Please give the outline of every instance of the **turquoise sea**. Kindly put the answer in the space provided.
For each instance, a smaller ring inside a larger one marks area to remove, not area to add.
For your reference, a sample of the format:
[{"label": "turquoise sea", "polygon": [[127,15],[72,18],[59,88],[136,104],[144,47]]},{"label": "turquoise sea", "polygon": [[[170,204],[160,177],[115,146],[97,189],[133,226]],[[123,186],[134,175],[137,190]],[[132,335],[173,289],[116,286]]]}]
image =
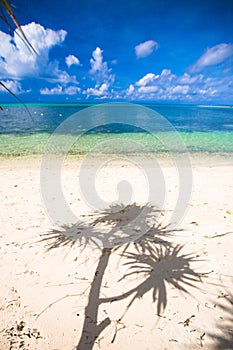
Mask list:
[{"label": "turquoise sea", "polygon": [[[28,104],[27,107],[30,112],[30,115],[23,105],[17,104],[0,104],[4,108],[0,112],[0,156],[14,156],[43,154],[48,140],[56,128],[67,118],[75,113],[93,105],[82,103],[84,104]],[[202,155],[217,154],[227,157],[233,155],[233,108],[230,106],[208,106],[174,105],[149,105],[143,105],[157,112],[167,119],[179,134],[187,149],[191,153],[201,153]],[[159,141],[159,137],[154,137],[163,134],[163,138],[172,140],[175,131],[162,129],[157,131],[157,135],[152,135],[139,128],[128,125],[112,123],[110,115],[108,124],[88,131],[74,144],[69,153],[82,155],[89,151],[98,143],[102,141],[118,139],[118,141],[131,140],[144,145],[149,152],[153,152],[162,154],[167,152],[166,147]],[[109,153],[114,152],[115,142],[111,151],[111,142],[106,142],[106,150],[102,147],[101,152]],[[150,118],[146,127],[150,130],[154,120]],[[126,152],[140,152],[140,149],[136,150],[129,147]],[[75,141],[75,131],[73,136]]]}]

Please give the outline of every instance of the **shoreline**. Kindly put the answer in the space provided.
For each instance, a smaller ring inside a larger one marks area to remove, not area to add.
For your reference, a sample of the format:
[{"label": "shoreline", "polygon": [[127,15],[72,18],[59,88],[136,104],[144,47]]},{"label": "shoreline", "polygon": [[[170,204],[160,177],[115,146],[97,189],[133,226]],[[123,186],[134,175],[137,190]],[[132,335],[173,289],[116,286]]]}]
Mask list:
[{"label": "shoreline", "polygon": [[[173,154],[162,153],[136,154],[123,154],[125,155],[111,153],[109,154],[74,154],[70,154],[65,158],[65,162],[69,162],[82,161],[87,158],[94,162],[98,159],[124,158],[126,160],[147,160],[148,162],[153,161],[153,159],[157,160],[163,164],[171,165],[172,160],[180,157],[181,160],[183,156],[190,160],[190,164],[194,166],[233,166],[233,153],[221,153],[187,152],[188,153],[180,154],[175,153]],[[25,154],[23,155],[0,155],[0,162],[18,162],[41,162],[45,154]]]}]

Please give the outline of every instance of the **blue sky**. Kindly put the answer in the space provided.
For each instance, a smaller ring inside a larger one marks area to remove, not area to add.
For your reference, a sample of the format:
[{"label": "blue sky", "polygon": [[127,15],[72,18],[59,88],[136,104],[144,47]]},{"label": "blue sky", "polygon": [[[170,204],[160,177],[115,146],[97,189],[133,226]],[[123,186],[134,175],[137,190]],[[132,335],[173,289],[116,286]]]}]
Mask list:
[{"label": "blue sky", "polygon": [[[110,101],[146,101],[158,103],[221,104],[233,104],[233,0],[191,0],[187,1],[167,0],[111,0],[53,1],[19,0],[15,1],[17,17],[30,41],[39,54],[38,56],[30,52],[14,31],[10,32],[2,22],[0,26],[0,79],[25,102],[64,102],[95,101],[99,102]],[[0,101],[14,101],[5,91],[0,90]]]}]

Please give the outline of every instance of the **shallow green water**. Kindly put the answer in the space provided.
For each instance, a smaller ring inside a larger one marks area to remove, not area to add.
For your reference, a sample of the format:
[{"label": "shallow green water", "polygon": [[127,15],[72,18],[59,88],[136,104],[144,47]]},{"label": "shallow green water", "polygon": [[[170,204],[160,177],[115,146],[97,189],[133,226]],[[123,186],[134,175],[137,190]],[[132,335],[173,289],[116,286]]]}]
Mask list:
[{"label": "shallow green water", "polygon": [[[68,136],[73,144],[68,154],[104,153],[111,153],[138,154],[152,152],[152,153],[175,152],[179,152],[185,150],[192,153],[202,152],[211,153],[233,153],[233,132],[214,131],[216,132],[179,132],[180,139],[182,140],[184,147],[182,150],[177,145],[177,135],[173,140],[174,134],[171,132],[164,132],[152,134],[141,133],[99,134],[92,134],[84,135],[77,140],[77,136]],[[0,156],[15,156],[41,154],[45,152],[51,133],[35,133],[30,135],[8,134],[0,134]],[[60,143],[58,135],[58,150]]]}]

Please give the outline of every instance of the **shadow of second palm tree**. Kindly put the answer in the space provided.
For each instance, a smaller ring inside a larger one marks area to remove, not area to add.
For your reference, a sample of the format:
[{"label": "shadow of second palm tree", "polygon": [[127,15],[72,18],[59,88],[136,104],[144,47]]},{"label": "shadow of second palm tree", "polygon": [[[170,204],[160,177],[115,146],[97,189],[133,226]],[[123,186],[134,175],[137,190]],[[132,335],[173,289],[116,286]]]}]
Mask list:
[{"label": "shadow of second palm tree", "polygon": [[216,329],[218,333],[213,333],[209,334],[214,343],[213,348],[214,350],[223,349],[227,350],[232,349],[233,349],[233,296],[231,293],[227,293],[224,297],[224,303],[218,303],[217,306],[222,312],[223,316],[220,322],[216,325]]}]

